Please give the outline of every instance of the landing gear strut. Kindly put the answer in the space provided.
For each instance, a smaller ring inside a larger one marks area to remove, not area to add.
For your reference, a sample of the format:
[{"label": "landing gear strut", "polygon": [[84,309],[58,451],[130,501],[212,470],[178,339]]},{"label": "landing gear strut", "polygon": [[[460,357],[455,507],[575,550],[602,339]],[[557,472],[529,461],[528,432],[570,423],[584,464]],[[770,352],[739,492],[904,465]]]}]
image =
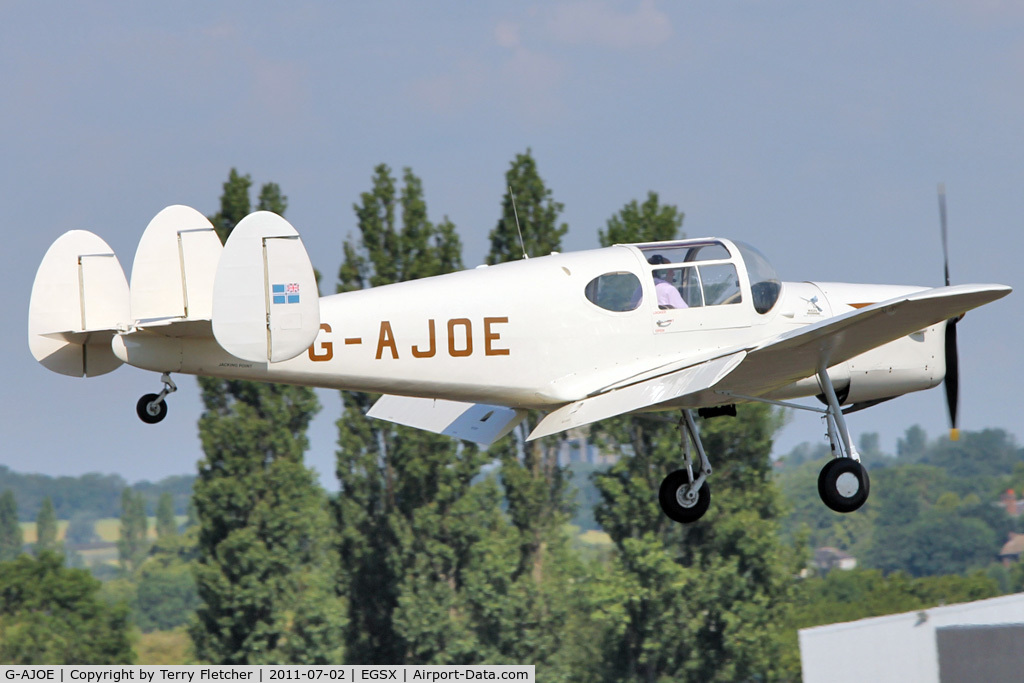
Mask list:
[{"label": "landing gear strut", "polygon": [[818,477],[818,492],[825,505],[834,511],[842,513],[852,512],[860,508],[869,497],[870,483],[866,469],[861,465],[859,456],[850,439],[849,432],[832,383],[826,369],[822,364],[818,371],[818,377],[828,406],[825,415],[830,443],[834,459],[823,467]]},{"label": "landing gear strut", "polygon": [[[671,473],[664,478],[659,490],[659,502],[664,513],[672,520],[681,523],[690,523],[699,519],[706,513],[710,503],[710,490],[706,480],[713,470],[701,443],[691,412],[685,409],[679,422],[680,434],[683,446],[684,464],[682,468]],[[692,442],[699,456],[699,463],[694,463],[689,447]]]},{"label": "landing gear strut", "polygon": [[167,395],[177,390],[177,387],[171,379],[169,373],[163,373],[161,377],[164,387],[159,394],[147,394],[141,397],[137,403],[136,407],[139,418],[144,422],[148,424],[155,424],[161,421],[167,416],[168,408],[165,399]]}]

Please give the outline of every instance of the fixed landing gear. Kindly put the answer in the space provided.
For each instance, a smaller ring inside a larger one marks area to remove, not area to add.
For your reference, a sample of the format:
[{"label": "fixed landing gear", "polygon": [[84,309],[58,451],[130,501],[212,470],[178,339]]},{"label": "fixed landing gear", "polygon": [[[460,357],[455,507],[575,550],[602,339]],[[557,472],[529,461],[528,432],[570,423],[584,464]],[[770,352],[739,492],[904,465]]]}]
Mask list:
[{"label": "fixed landing gear", "polygon": [[155,424],[161,421],[167,416],[168,408],[165,399],[167,395],[177,390],[177,387],[171,379],[168,373],[163,373],[161,377],[164,387],[159,394],[147,394],[141,397],[137,403],[136,409],[139,417],[142,421],[148,424]]},{"label": "fixed landing gear", "polygon": [[[684,467],[666,476],[662,482],[659,491],[659,502],[664,513],[675,522],[690,523],[698,520],[704,515],[710,504],[710,489],[706,480],[713,470],[701,444],[691,412],[684,410],[679,424],[684,456]],[[696,448],[700,461],[696,464],[690,454],[690,442]]]},{"label": "fixed landing gear", "polygon": [[826,506],[836,512],[847,513],[857,510],[866,502],[870,489],[870,481],[866,470],[860,462],[860,458],[850,439],[849,432],[832,383],[826,369],[823,365],[817,372],[827,404],[825,415],[830,443],[834,458],[823,467],[818,477],[818,487],[819,495]]},{"label": "fixed landing gear", "polygon": [[834,511],[842,513],[852,512],[860,508],[868,498],[870,487],[870,482],[866,469],[857,461],[847,458],[836,458],[827,463],[821,470],[818,480],[818,492],[825,505]]}]

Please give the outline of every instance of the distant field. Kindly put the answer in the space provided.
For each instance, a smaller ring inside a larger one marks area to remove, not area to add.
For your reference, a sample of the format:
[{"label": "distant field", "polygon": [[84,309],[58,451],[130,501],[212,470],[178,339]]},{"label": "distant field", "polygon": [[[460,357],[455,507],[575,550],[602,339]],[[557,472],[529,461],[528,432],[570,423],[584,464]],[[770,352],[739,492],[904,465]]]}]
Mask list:
[{"label": "distant field", "polygon": [[[97,520],[94,526],[96,532],[100,540],[104,542],[116,542],[119,538],[120,518],[104,518]],[[25,543],[31,544],[37,542],[36,522],[21,522],[21,526]],[[58,540],[63,542],[68,524],[68,520],[58,520]],[[147,517],[148,535],[151,539],[156,539],[155,522],[155,517]],[[188,517],[179,515],[175,518],[179,526],[185,522]]]}]

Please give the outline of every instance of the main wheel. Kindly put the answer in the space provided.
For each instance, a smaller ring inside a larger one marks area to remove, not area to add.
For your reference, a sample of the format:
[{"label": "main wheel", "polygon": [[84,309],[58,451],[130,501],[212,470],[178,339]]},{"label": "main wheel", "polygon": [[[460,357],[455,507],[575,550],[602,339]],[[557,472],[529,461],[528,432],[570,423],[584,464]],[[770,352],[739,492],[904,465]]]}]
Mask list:
[{"label": "main wheel", "polygon": [[682,469],[671,473],[664,478],[659,491],[659,502],[665,514],[674,521],[681,523],[690,523],[699,519],[706,513],[710,503],[710,490],[706,480],[699,488],[696,493],[696,497],[688,497],[691,485],[686,470]]},{"label": "main wheel", "polygon": [[854,511],[860,508],[868,498],[870,487],[870,483],[867,471],[860,463],[849,458],[836,458],[827,463],[821,470],[818,480],[818,492],[825,505],[836,512],[847,513]]},{"label": "main wheel", "polygon": [[168,410],[166,401],[162,400],[157,402],[158,394],[146,394],[140,398],[136,406],[138,415],[141,420],[148,424],[154,424],[160,422],[166,417]]}]

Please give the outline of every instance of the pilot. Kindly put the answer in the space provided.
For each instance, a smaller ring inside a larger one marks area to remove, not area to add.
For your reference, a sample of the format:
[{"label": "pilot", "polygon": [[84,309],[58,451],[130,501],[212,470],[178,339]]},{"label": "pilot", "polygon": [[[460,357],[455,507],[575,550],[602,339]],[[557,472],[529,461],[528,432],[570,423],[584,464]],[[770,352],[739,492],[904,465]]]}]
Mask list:
[{"label": "pilot", "polygon": [[[672,273],[671,269],[661,269],[653,271],[658,307],[676,309],[688,308],[679,291],[668,279]],[[647,259],[650,265],[658,265],[671,263],[664,255],[656,254]]]}]

